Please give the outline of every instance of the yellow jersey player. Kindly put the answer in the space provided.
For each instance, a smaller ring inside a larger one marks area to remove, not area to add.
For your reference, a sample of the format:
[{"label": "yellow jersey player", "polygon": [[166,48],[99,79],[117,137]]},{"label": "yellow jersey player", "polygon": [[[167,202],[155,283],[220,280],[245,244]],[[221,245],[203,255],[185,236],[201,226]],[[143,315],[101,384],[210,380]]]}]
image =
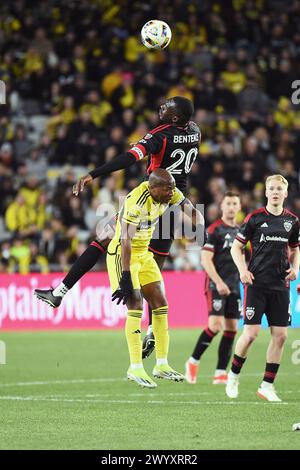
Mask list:
[{"label": "yellow jersey player", "polygon": [[130,366],[127,373],[127,378],[136,382],[143,387],[153,388],[157,385],[144,370],[142,360],[141,323],[144,297],[152,309],[153,315],[153,330],[156,343],[156,364],[153,370],[154,377],[177,381],[184,381],[184,376],[173,369],[168,365],[169,335],[168,330],[168,304],[165,296],[162,275],[153,255],[148,248],[155,226],[159,218],[170,205],[181,205],[184,209],[185,213],[192,219],[193,226],[202,225],[204,234],[204,223],[202,215],[191,203],[175,185],[175,181],[172,175],[165,169],[156,169],[151,174],[148,181],[142,183],[129,193],[119,214],[115,234],[107,249],[107,265],[112,293],[112,299],[117,301],[118,305],[122,301],[128,308],[125,330],[130,359]]}]

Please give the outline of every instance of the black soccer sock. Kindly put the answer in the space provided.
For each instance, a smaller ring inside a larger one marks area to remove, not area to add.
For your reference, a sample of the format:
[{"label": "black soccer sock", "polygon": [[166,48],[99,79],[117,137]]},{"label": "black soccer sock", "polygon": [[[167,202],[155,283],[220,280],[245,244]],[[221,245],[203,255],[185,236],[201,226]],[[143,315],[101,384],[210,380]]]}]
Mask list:
[{"label": "black soccer sock", "polygon": [[105,253],[106,251],[100,243],[96,240],[94,240],[83,253],[75,262],[71,268],[69,272],[62,281],[65,286],[69,289],[71,289],[79,279],[95,265],[99,259],[101,255]]},{"label": "black soccer sock", "polygon": [[195,360],[199,360],[202,355],[210,344],[213,339],[216,335],[217,333],[212,332],[209,328],[206,328],[201,334],[198,339],[197,343],[194,350],[192,354],[192,356]]},{"label": "black soccer sock", "polygon": [[149,326],[152,325],[152,307],[151,309],[150,305],[148,305],[149,322]]},{"label": "black soccer sock", "polygon": [[218,361],[216,369],[225,370],[226,370],[227,367],[232,353],[233,344],[236,333],[236,331],[227,331],[225,330],[222,337],[219,345],[218,354]]},{"label": "black soccer sock", "polygon": [[274,363],[266,363],[265,373],[264,374],[263,381],[271,383],[273,383],[276,377],[280,364]]},{"label": "black soccer sock", "polygon": [[233,373],[238,374],[240,373],[242,366],[243,368],[244,363],[246,360],[246,358],[243,358],[235,354],[234,354],[232,363],[231,370]]}]

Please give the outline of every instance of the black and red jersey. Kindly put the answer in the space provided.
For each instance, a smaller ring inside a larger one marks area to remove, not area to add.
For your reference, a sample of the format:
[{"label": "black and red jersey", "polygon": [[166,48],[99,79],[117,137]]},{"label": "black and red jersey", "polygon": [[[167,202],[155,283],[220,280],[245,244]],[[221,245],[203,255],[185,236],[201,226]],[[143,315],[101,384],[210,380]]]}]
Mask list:
[{"label": "black and red jersey", "polygon": [[250,240],[251,256],[248,269],[254,274],[254,285],[264,286],[270,289],[283,290],[289,286],[289,283],[284,280],[287,274],[286,270],[289,269],[288,247],[297,247],[300,245],[299,226],[299,218],[285,208],[281,215],[276,216],[272,214],[265,208],[261,208],[254,211],[247,216],[239,232],[235,238],[245,245]]},{"label": "black and red jersey", "polygon": [[[240,288],[238,269],[234,263],[230,252],[233,242],[239,230],[239,226],[233,226],[227,225],[221,218],[209,226],[207,230],[208,236],[207,242],[205,244],[202,249],[209,251],[214,253],[213,261],[217,272],[222,279],[228,286],[232,293],[236,293],[239,294]],[[210,279],[209,284],[210,289],[216,290],[215,283]]]},{"label": "black and red jersey", "polygon": [[183,191],[186,189],[187,181],[187,177],[190,172],[195,160],[198,155],[198,151],[201,138],[201,134],[199,128],[194,122],[190,121],[184,126],[178,126],[171,124],[164,124],[157,127],[148,133],[132,147],[129,151],[139,161],[149,154],[149,159],[147,167],[147,175],[157,168],[163,168],[169,171],[173,176],[175,180],[177,188]]}]

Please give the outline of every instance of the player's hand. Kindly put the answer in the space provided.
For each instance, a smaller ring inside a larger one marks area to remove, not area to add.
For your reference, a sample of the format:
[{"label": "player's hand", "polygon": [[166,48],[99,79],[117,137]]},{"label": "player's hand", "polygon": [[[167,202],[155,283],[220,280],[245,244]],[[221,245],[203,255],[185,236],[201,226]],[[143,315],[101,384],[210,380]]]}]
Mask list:
[{"label": "player's hand", "polygon": [[74,184],[73,189],[73,194],[76,196],[78,196],[80,192],[82,192],[85,186],[93,180],[92,176],[89,173],[78,180],[76,184]]},{"label": "player's hand", "polygon": [[[287,275],[285,278],[285,280],[292,281],[296,280],[297,276],[297,275],[296,271],[292,268],[289,268],[287,271],[286,269]],[[297,286],[297,290],[298,292],[298,288]]]},{"label": "player's hand", "polygon": [[254,276],[250,271],[247,270],[243,272],[240,275],[241,282],[244,284],[253,284]]},{"label": "player's hand", "polygon": [[228,296],[231,292],[229,288],[225,282],[221,281],[217,283],[216,282],[216,287],[219,294],[221,295]]},{"label": "player's hand", "polygon": [[127,300],[132,296],[133,292],[133,287],[131,279],[130,271],[123,271],[122,274],[119,285],[119,287],[112,295],[112,301],[117,300],[117,301],[118,306],[123,300],[123,304],[126,304]]}]

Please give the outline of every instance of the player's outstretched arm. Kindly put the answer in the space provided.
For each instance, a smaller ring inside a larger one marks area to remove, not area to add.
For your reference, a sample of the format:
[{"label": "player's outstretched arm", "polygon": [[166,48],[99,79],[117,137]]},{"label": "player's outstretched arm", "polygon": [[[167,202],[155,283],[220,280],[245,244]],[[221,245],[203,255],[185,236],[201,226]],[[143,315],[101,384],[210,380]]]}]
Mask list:
[{"label": "player's outstretched arm", "polygon": [[131,152],[127,152],[120,155],[108,162],[92,171],[86,175],[80,178],[77,182],[73,187],[73,195],[77,196],[83,191],[84,187],[88,184],[94,179],[101,176],[123,169],[125,169],[134,164],[137,160],[135,156]]}]

